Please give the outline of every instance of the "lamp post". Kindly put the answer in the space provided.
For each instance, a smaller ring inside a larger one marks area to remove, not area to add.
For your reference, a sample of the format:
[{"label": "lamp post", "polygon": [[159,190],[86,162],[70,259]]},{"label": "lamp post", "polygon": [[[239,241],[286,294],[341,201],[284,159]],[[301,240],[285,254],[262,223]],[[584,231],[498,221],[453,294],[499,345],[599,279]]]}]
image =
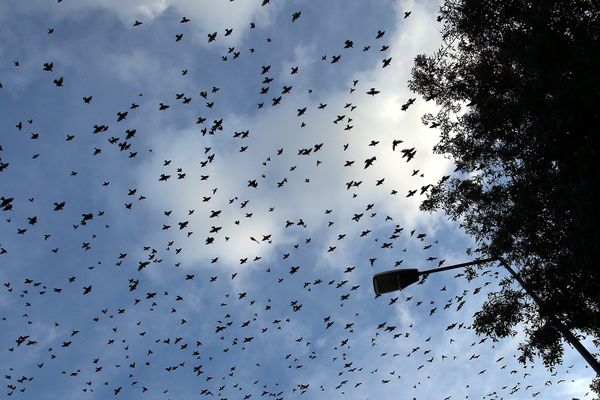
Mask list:
[{"label": "lamp post", "polygon": [[515,271],[501,258],[488,258],[432,269],[420,271],[417,269],[400,269],[387,271],[373,275],[373,284],[375,292],[377,295],[403,289],[412,284],[418,282],[419,277],[433,273],[475,265],[479,265],[492,262],[499,262],[521,286],[526,293],[531,297],[538,307],[541,315],[547,319],[553,328],[557,330],[563,337],[568,342],[575,348],[594,370],[600,376],[600,364],[569,329],[551,313],[547,309],[540,298],[535,294]]}]

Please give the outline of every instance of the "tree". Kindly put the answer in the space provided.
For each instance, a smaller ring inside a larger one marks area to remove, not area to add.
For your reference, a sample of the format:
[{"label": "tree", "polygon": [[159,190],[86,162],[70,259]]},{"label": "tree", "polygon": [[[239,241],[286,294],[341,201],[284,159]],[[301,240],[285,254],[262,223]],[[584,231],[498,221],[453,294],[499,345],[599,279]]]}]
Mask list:
[{"label": "tree", "polygon": [[[598,199],[593,191],[600,181],[597,133],[600,122],[600,4],[594,0],[446,0],[437,19],[442,23],[442,46],[433,54],[416,56],[409,88],[438,105],[437,112],[423,116],[425,125],[439,128],[440,140],[433,151],[452,159],[456,166],[454,173],[438,182],[420,207],[426,211],[443,210],[476,240],[477,248],[472,251],[484,257],[501,257],[519,269],[519,273],[531,289],[544,300],[546,308],[571,331],[594,338],[595,346],[600,347],[600,276]],[[563,349],[560,335],[521,290],[505,280],[498,291],[490,294],[480,311],[475,314],[474,328],[477,332],[496,338],[514,335],[517,325],[525,326],[526,339],[520,346],[522,362],[532,361],[538,354],[548,368],[561,362]]]}]

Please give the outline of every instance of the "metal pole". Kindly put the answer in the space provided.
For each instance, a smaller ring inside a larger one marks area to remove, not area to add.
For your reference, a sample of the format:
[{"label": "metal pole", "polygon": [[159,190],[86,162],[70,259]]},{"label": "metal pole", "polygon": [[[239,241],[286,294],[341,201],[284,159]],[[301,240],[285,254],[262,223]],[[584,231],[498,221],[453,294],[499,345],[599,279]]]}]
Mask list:
[{"label": "metal pole", "polygon": [[442,271],[454,269],[461,268],[473,265],[478,265],[494,261],[499,261],[499,258],[491,258],[487,259],[483,259],[452,265],[444,267],[432,269],[421,271],[419,271],[419,276]]},{"label": "metal pole", "polygon": [[577,338],[566,326],[550,313],[548,313],[541,299],[533,292],[516,272],[501,258],[488,258],[452,265],[445,267],[419,271],[419,276],[453,269],[462,268],[473,265],[479,265],[490,262],[497,261],[502,265],[521,286],[525,291],[534,301],[537,305],[540,311],[540,315],[547,319],[550,323],[564,338],[568,342],[573,346],[595,371],[597,375],[600,375],[600,364],[595,358],[583,345]]},{"label": "metal pole", "polygon": [[522,287],[525,291],[534,301],[537,305],[542,316],[548,319],[551,324],[580,354],[595,371],[597,375],[600,375],[600,363],[595,358],[583,345],[571,331],[561,322],[555,317],[548,313],[540,298],[534,293],[530,289],[522,279],[503,259],[499,259],[502,266],[509,271],[512,276]]}]

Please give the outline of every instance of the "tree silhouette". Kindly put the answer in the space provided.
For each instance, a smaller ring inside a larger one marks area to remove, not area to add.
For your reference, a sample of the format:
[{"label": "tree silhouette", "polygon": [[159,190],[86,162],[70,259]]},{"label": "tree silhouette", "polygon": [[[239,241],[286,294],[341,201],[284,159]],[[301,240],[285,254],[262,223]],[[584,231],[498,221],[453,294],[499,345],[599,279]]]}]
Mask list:
[{"label": "tree silhouette", "polygon": [[[593,189],[600,182],[597,134],[600,120],[600,3],[592,0],[549,1],[507,0],[447,0],[440,10],[438,21],[442,23],[442,46],[432,55],[419,55],[415,60],[409,87],[438,106],[437,113],[423,116],[424,124],[439,128],[441,139],[433,150],[452,159],[456,166],[454,173],[438,182],[420,208],[427,211],[443,210],[477,241],[477,248],[472,251],[486,257],[502,257],[520,269],[520,275],[543,300],[546,308],[572,331],[594,338],[596,347],[600,347],[600,271],[598,249],[600,243],[598,201]],[[481,311],[476,312],[474,326],[477,332],[494,338],[514,335],[517,324],[525,326],[526,338],[520,346],[522,363],[541,355],[546,366],[551,367],[561,362],[563,352],[561,336],[540,314],[535,306],[520,289],[505,281],[498,292],[490,294]]]}]

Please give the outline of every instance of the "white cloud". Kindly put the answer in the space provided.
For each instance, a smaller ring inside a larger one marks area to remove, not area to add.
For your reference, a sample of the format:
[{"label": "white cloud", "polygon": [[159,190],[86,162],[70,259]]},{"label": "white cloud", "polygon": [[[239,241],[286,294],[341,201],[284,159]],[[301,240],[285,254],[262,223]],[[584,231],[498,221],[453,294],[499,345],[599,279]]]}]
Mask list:
[{"label": "white cloud", "polygon": [[[174,24],[180,25],[178,20],[184,16],[191,21],[187,24],[198,36],[201,43],[207,43],[206,35],[215,31],[219,32],[217,43],[236,43],[250,27],[250,22],[255,22],[257,26],[265,27],[270,25],[275,14],[281,9],[281,5],[277,3],[262,7],[260,1],[246,0],[227,1],[223,0],[105,0],[65,1],[60,3],[36,0],[26,3],[18,2],[16,6],[24,13],[45,13],[50,20],[60,20],[66,18],[80,18],[101,10],[107,11],[114,14],[124,24],[131,26],[135,20],[142,21],[143,26],[151,25],[153,21],[160,18],[169,12],[177,15]],[[225,28],[234,30],[232,34],[228,39],[223,37]]]},{"label": "white cloud", "polygon": [[[299,238],[298,233],[288,237],[289,233],[298,229],[284,229],[286,219],[295,222],[301,217],[308,225],[307,236],[328,224],[323,211],[333,208],[337,232],[355,232],[360,225],[351,221],[352,214],[362,212],[367,203],[376,203],[375,210],[382,215],[393,215],[402,225],[413,226],[418,224],[434,229],[439,222],[436,217],[418,212],[419,197],[405,198],[408,191],[436,181],[448,168],[448,161],[430,152],[438,136],[421,124],[420,116],[432,106],[418,101],[406,112],[399,111],[401,106],[411,95],[405,87],[414,54],[434,48],[439,40],[433,33],[437,28],[434,19],[416,5],[410,20],[399,22],[401,28],[391,40],[392,66],[382,70],[379,62],[370,69],[354,74],[359,83],[352,95],[346,91],[330,93],[318,100],[296,89],[276,107],[270,107],[270,96],[265,99],[265,108],[253,116],[225,116],[223,138],[199,137],[197,126],[184,131],[172,132],[164,129],[154,145],[154,160],[140,169],[138,176],[156,210],[196,210],[190,218],[195,245],[186,245],[187,262],[205,261],[219,253],[229,262],[239,263],[239,258],[268,257],[271,246],[251,242],[248,237],[272,234],[273,244],[290,243]],[[158,176],[168,170],[162,167],[162,159],[171,159],[188,174],[184,181],[157,182]],[[215,162],[203,169],[198,168],[205,147],[212,147],[211,152],[216,152]],[[204,247],[207,232],[212,225],[224,226],[221,233],[215,235],[215,244]],[[289,65],[315,55],[310,48],[296,47],[294,60]],[[415,159],[408,164],[401,157],[401,148],[417,148]],[[308,156],[297,156],[299,149],[309,148],[323,142],[323,149]],[[249,139],[231,140],[232,131],[250,130]],[[373,156],[378,158],[372,167],[364,170],[364,160]],[[363,181],[360,187],[347,191],[345,182]],[[208,219],[209,210],[224,210],[219,218]],[[372,86],[382,92],[373,98],[364,93]],[[306,116],[297,119],[296,110],[307,106]],[[340,113],[345,115],[344,121],[336,125],[331,122]],[[256,179],[259,184],[257,189],[247,188],[247,182]],[[396,150],[392,152],[393,139],[403,140]],[[347,102],[357,106],[355,112],[343,107]],[[242,200],[250,200],[247,209],[239,209]],[[351,168],[342,167],[347,159],[355,162]],[[383,186],[375,187],[375,181],[385,177]],[[320,102],[329,104],[325,110],[317,110]],[[342,130],[346,124],[355,126],[350,132]],[[368,146],[372,139],[381,142],[375,147]],[[209,181],[200,181],[200,175],[210,175]],[[276,186],[283,179],[288,179],[281,189]],[[211,197],[210,203],[202,203],[203,196]],[[245,212],[253,212],[252,219],[244,218]],[[418,176],[412,176],[412,169],[420,169]],[[237,151],[242,146],[249,146],[244,153]],[[284,148],[283,155],[277,156],[278,148]],[[301,129],[300,122],[306,122],[307,127]],[[397,190],[397,196],[390,195],[391,190]],[[237,198],[231,206],[227,200]],[[211,194],[212,188],[218,188],[217,193]],[[275,212],[266,211],[275,205]],[[349,151],[342,150],[347,142]],[[224,241],[224,235],[232,239]]]},{"label": "white cloud", "polygon": [[584,393],[590,393],[590,383],[592,379],[592,375],[588,377],[574,379],[566,382],[565,386],[562,387],[559,391],[560,395],[564,396],[565,398],[570,397],[572,398],[580,396]]}]

